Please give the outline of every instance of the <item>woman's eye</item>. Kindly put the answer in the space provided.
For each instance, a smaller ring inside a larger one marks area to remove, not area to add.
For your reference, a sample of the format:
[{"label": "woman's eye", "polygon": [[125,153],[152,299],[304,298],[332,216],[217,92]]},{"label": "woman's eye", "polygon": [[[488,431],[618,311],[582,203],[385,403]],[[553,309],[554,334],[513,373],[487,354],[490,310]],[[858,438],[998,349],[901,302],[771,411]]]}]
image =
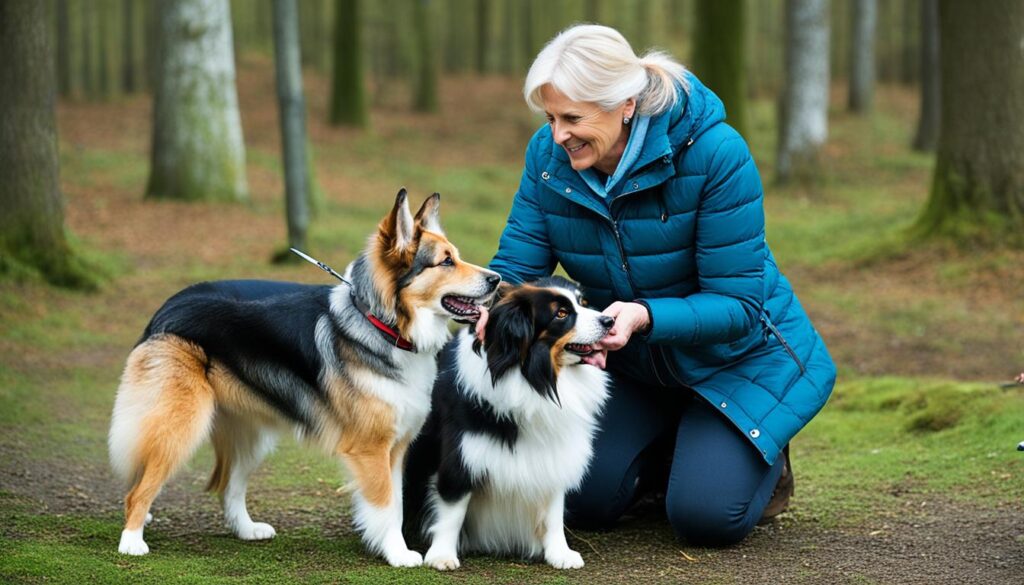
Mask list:
[{"label": "woman's eye", "polygon": [[569,314],[568,310],[564,308],[560,308],[557,312],[556,314],[556,318],[559,319],[565,319],[568,315]]}]

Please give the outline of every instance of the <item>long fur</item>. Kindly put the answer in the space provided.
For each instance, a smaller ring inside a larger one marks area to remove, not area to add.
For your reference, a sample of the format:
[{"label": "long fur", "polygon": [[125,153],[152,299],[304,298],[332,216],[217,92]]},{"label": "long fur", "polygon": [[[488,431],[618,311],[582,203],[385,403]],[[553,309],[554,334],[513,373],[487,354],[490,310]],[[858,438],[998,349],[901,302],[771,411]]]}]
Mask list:
[{"label": "long fur", "polygon": [[[568,343],[592,344],[602,338],[611,326],[611,319],[580,305],[576,287],[560,278],[513,290],[504,296],[490,314],[485,346],[481,349],[469,332],[454,339],[442,354],[441,372],[433,394],[434,406],[428,423],[412,450],[407,488],[411,507],[422,505],[427,509],[423,525],[432,543],[424,561],[440,570],[459,567],[458,550],[528,557],[543,556],[548,563],[561,569],[582,566],[582,558],[566,545],[562,523],[562,508],[565,492],[578,488],[590,460],[596,421],[607,396],[607,375],[598,368],[580,363],[580,358],[565,349]],[[556,317],[557,309],[568,307],[572,314],[563,320]]]},{"label": "long fur", "polygon": [[[437,194],[428,199],[414,218],[403,189],[362,253],[345,271],[351,283],[332,287],[261,281],[223,281],[194,285],[173,296],[157,311],[128,359],[115,402],[108,442],[112,467],[127,485],[125,526],[118,551],[128,554],[146,554],[149,549],[142,536],[149,508],[164,484],[206,439],[212,439],[217,460],[207,488],[221,495],[226,524],[239,537],[250,541],[274,537],[272,526],[251,520],[245,502],[248,478],[283,432],[292,432],[344,461],[355,480],[353,519],[368,548],[396,566],[418,566],[422,556],[408,549],[402,536],[402,472],[406,449],[429,415],[431,386],[437,371],[436,356],[449,338],[447,323],[452,317],[466,318],[474,305],[489,300],[500,278],[494,273],[462,261],[439,227]],[[410,341],[416,351],[404,351],[374,326],[359,308],[360,303]]]}]

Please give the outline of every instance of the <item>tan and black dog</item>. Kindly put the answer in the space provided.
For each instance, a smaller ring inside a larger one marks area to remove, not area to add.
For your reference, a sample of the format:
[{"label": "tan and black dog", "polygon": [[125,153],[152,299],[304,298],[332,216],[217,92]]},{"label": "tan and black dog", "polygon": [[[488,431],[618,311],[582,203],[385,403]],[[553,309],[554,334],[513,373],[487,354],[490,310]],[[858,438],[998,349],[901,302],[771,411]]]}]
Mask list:
[{"label": "tan and black dog", "polygon": [[127,361],[114,407],[108,445],[113,468],[127,482],[126,521],[118,549],[121,553],[139,555],[149,552],[142,535],[151,505],[166,481],[206,439],[212,439],[217,460],[208,488],[220,493],[227,525],[242,540],[272,539],[274,527],[251,520],[245,502],[248,477],[274,445],[279,433],[292,431],[345,462],[354,479],[354,520],[368,548],[395,566],[417,566],[423,561],[419,553],[409,550],[402,535],[402,471],[406,447],[418,433],[429,412],[438,353],[449,338],[448,320],[474,321],[501,281],[498,274],[462,261],[439,227],[437,194],[428,198],[414,218],[410,212],[404,189],[361,255],[346,270],[347,283],[331,287],[267,281],[223,281],[197,284],[174,295],[157,311]]}]

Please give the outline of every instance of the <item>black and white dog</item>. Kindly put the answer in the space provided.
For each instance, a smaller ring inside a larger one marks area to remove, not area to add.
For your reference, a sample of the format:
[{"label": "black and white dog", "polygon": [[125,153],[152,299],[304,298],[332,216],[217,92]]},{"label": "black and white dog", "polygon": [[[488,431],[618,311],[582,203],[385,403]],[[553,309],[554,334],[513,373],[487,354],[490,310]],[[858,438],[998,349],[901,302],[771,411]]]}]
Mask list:
[{"label": "black and white dog", "polygon": [[555,568],[578,568],[584,565],[581,555],[568,547],[563,527],[564,495],[580,485],[590,460],[596,420],[607,397],[607,376],[601,369],[581,362],[614,325],[614,319],[584,306],[579,288],[565,279],[553,277],[527,285],[503,288],[489,316],[482,348],[470,328],[451,341],[442,353],[430,419],[410,451],[406,488],[409,503],[407,531],[425,530],[432,543],[423,561],[440,570],[458,569],[460,550],[543,558]]}]

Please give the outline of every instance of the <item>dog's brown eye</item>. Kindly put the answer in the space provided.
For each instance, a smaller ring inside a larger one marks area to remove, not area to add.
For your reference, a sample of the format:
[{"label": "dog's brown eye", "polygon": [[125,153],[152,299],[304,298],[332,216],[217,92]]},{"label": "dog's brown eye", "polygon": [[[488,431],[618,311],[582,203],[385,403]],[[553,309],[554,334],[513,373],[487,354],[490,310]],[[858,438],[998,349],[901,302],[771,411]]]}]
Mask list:
[{"label": "dog's brown eye", "polygon": [[588,307],[589,305],[589,301],[588,301],[584,298],[581,297],[579,300],[580,305],[584,307]]},{"label": "dog's brown eye", "polygon": [[559,309],[556,314],[556,318],[559,319],[565,319],[568,315],[569,313],[567,309],[563,308],[559,308]]}]

